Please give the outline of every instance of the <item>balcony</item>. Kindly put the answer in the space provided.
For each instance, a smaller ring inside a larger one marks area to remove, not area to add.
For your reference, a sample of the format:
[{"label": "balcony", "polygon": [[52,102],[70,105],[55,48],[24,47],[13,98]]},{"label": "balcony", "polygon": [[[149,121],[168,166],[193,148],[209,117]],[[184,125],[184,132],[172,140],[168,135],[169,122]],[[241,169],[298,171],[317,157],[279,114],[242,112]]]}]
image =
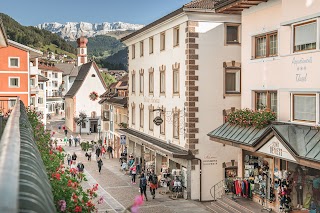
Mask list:
[{"label": "balcony", "polygon": [[11,212],[15,213],[20,212],[56,212],[53,200],[50,183],[43,163],[36,144],[34,140],[32,129],[23,102],[17,98],[10,114],[8,115],[1,139],[0,144],[0,153],[1,157],[0,162],[0,180],[2,184],[0,184],[0,193],[4,195],[0,201],[0,212]]},{"label": "balcony", "polygon": [[30,88],[30,93],[33,95],[38,94],[40,89],[39,90],[39,86],[33,86],[33,84]]},{"label": "balcony", "polygon": [[39,67],[34,66],[30,66],[30,75],[39,75],[40,73],[39,69],[37,68]]}]

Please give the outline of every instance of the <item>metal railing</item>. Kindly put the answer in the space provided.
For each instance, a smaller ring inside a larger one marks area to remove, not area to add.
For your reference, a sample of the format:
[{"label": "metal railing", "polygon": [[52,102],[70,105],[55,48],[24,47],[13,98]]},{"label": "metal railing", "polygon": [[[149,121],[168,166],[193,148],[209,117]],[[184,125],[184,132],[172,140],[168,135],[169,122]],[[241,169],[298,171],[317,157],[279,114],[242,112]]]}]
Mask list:
[{"label": "metal railing", "polygon": [[45,168],[33,136],[33,131],[26,112],[24,104],[18,98],[7,121],[0,143],[0,194],[2,195],[0,201],[0,212],[8,212],[12,213],[23,212],[27,212],[40,213],[45,212],[52,213],[56,211],[53,201],[53,197],[50,182],[49,182]]},{"label": "metal railing", "polygon": [[213,201],[216,201],[217,199],[222,197],[225,193],[226,186],[225,181],[225,179],[224,179],[220,181],[213,186],[211,187],[210,192],[211,195],[213,199]]}]

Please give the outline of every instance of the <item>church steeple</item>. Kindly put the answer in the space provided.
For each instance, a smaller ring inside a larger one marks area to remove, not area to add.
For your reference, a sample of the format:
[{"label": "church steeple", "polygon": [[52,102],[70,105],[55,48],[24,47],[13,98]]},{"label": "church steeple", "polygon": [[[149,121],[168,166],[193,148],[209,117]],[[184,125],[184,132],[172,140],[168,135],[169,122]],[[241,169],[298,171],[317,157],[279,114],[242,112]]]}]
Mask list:
[{"label": "church steeple", "polygon": [[87,63],[87,46],[86,46],[88,42],[88,39],[83,36],[81,36],[81,37],[77,39],[78,48],[77,49],[77,66],[79,66],[83,64]]}]

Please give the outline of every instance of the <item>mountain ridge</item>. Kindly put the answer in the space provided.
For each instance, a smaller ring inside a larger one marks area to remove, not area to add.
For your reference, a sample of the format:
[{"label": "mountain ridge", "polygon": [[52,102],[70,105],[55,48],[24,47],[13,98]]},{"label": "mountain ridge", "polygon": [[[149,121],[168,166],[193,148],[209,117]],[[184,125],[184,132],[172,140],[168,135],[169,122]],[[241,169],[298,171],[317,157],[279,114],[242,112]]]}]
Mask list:
[{"label": "mountain ridge", "polygon": [[94,37],[98,35],[108,35],[108,33],[115,32],[135,31],[142,28],[144,25],[137,24],[133,24],[122,22],[111,22],[113,23],[107,22],[96,23],[82,22],[67,22],[64,24],[57,22],[44,22],[46,23],[39,24],[35,26],[39,29],[44,29],[56,34],[63,38],[63,39],[73,41],[77,39],[78,37],[83,36],[90,37]]}]

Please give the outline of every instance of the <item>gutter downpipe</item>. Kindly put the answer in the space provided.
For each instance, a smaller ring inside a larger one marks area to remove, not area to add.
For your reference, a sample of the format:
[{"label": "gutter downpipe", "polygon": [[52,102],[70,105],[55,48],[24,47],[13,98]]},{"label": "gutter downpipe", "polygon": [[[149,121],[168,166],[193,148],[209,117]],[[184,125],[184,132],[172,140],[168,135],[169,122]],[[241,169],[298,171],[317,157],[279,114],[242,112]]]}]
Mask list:
[{"label": "gutter downpipe", "polygon": [[200,158],[196,158],[190,150],[188,150],[188,154],[187,155],[183,155],[177,154],[172,153],[172,156],[175,158],[179,158],[189,160],[196,160],[200,161],[200,172],[199,170],[200,176],[200,192],[199,201],[202,202],[202,160]]}]

